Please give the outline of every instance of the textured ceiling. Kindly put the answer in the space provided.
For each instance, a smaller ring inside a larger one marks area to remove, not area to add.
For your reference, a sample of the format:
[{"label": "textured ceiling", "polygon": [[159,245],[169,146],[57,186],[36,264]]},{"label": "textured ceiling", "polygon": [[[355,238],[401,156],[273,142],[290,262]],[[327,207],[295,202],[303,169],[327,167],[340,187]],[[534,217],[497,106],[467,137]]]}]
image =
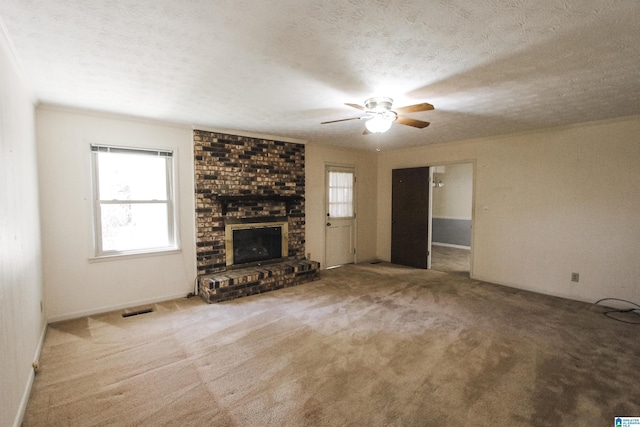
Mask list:
[{"label": "textured ceiling", "polygon": [[[448,0],[436,1],[414,0],[200,0],[0,0],[0,14],[32,89],[40,102],[106,111],[163,120],[281,136],[362,149],[386,149],[429,144],[640,114],[640,2],[633,0],[520,0],[490,1]],[[408,115],[432,124],[423,130],[395,124],[387,134],[362,135],[364,123],[358,120],[322,125],[322,121],[360,116],[358,110],[342,105],[346,102],[361,104],[371,95],[394,97],[394,107],[429,101],[437,109]]]}]

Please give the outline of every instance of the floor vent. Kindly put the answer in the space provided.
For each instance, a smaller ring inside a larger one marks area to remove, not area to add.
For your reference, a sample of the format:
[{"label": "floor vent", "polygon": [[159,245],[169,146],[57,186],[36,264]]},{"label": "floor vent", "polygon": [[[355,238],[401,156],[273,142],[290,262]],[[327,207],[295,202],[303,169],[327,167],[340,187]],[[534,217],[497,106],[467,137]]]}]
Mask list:
[{"label": "floor vent", "polygon": [[125,313],[122,314],[122,317],[125,318],[153,312],[153,309],[151,308],[147,308],[149,309],[145,309],[131,312]]}]

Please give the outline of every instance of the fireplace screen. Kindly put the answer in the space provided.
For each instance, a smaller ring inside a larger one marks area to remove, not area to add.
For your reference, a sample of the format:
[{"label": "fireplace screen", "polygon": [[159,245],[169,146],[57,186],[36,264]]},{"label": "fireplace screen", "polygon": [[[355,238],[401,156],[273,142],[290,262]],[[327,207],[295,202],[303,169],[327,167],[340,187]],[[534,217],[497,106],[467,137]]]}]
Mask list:
[{"label": "fireplace screen", "polygon": [[253,263],[269,260],[282,258],[288,256],[288,238],[287,234],[288,228],[286,222],[268,222],[270,223],[248,224],[234,224],[226,226],[226,238],[227,266],[233,265]]},{"label": "fireplace screen", "polygon": [[267,227],[265,228],[255,228],[236,230],[233,231],[233,250],[234,264],[239,264],[248,263],[272,259],[281,257],[282,249],[282,231],[281,227]]}]

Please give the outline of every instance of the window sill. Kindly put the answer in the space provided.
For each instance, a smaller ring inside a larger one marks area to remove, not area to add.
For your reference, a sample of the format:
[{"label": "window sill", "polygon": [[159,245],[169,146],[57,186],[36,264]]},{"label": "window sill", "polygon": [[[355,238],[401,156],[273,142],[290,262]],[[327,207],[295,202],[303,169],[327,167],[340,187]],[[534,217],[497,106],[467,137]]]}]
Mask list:
[{"label": "window sill", "polygon": [[88,259],[89,263],[94,263],[112,261],[130,259],[151,257],[158,256],[172,255],[177,254],[183,251],[179,248],[171,248],[164,250],[156,250],[145,252],[125,253],[113,254],[90,257]]}]

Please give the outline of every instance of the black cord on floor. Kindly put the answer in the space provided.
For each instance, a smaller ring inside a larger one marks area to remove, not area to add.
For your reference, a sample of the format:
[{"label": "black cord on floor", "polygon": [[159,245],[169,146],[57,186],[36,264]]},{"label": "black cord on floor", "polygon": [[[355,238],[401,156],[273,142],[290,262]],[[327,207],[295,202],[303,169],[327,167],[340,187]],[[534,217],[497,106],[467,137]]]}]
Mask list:
[{"label": "black cord on floor", "polygon": [[[597,305],[604,301],[617,301],[632,305],[638,308],[620,309],[615,309],[612,307],[610,307],[604,306],[613,310],[602,313],[607,317],[617,321],[625,323],[630,324],[640,325],[640,305],[623,299],[613,298],[603,298],[594,303]],[[638,317],[638,321],[631,321],[625,320],[615,317],[611,314],[623,314],[630,313]]]}]

